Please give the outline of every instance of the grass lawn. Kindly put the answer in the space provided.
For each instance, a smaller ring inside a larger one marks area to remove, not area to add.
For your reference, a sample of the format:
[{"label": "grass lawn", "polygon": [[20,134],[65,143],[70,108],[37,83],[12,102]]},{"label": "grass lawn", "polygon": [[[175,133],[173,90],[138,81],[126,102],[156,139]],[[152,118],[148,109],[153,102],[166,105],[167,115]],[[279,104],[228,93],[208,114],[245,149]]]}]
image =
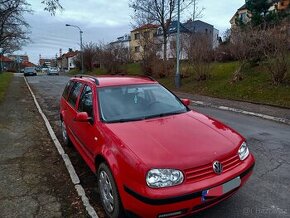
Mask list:
[{"label": "grass lawn", "polygon": [[8,73],[4,72],[6,73],[0,73],[0,104],[3,100],[5,95],[5,93],[9,85],[11,80],[12,80],[13,75],[12,73]]},{"label": "grass lawn", "polygon": [[[273,86],[271,83],[270,76],[267,72],[267,68],[264,66],[260,66],[252,68],[248,67],[243,71],[243,80],[236,83],[231,83],[232,75],[237,65],[237,62],[230,62],[228,63],[214,63],[211,72],[211,78],[206,81],[198,81],[194,80],[193,76],[183,79],[182,80],[182,86],[179,91],[220,98],[253,102],[258,103],[267,104],[286,107],[290,108],[290,78],[288,78],[288,84],[283,84],[279,86]],[[176,90],[174,83],[174,78],[167,78],[159,79],[157,80],[171,90]]]},{"label": "grass lawn", "polygon": [[[262,65],[255,67],[246,67],[243,72],[243,80],[235,83],[231,83],[232,76],[237,66],[238,62],[229,62],[227,63],[213,63],[211,69],[211,76],[209,80],[205,81],[195,81],[193,74],[187,78],[182,79],[182,86],[178,91],[208,96],[233,100],[238,100],[286,107],[290,108],[290,68],[289,66],[288,83],[277,86],[272,85],[270,76],[266,67]],[[122,67],[124,71],[129,75],[143,75],[142,70],[139,63],[131,63]],[[174,76],[163,78],[157,80],[171,90],[176,90],[174,83]],[[103,69],[96,69],[92,72],[86,73],[92,75],[99,75],[108,73]],[[79,70],[75,70],[68,73],[71,75],[79,74]],[[184,62],[180,68],[184,70]]]}]

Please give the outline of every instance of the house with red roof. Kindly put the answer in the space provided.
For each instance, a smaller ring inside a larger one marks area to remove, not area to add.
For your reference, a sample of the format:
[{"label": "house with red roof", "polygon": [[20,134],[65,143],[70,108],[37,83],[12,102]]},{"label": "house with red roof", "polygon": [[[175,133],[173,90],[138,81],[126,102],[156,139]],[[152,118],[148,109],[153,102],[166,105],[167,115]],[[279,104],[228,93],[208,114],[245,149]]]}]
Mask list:
[{"label": "house with red roof", "polygon": [[152,24],[146,24],[144,25],[139,27],[131,31],[131,39],[130,43],[131,53],[133,61],[139,61],[143,59],[145,47],[146,46],[152,42],[153,44],[154,40],[154,37],[157,31],[158,25]]},{"label": "house with red roof", "polygon": [[72,49],[68,49],[70,50],[66,53],[61,55],[61,57],[57,58],[57,64],[59,69],[61,69],[61,71],[69,71],[76,68],[76,66],[75,62],[79,53],[79,51],[73,51]]},{"label": "house with red roof", "polygon": [[0,71],[5,70],[11,70],[13,68],[14,62],[14,61],[9,58],[2,55],[0,55]]}]

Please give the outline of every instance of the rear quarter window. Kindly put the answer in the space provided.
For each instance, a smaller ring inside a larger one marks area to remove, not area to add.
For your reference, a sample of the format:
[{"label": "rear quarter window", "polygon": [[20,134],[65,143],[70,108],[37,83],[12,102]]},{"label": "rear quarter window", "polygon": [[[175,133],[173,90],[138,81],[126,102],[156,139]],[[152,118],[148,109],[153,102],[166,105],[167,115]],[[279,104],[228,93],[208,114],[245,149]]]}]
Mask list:
[{"label": "rear quarter window", "polygon": [[74,108],[76,105],[76,103],[82,87],[83,85],[83,84],[79,82],[75,82],[72,87],[70,91],[68,99],[68,103],[72,105]]}]

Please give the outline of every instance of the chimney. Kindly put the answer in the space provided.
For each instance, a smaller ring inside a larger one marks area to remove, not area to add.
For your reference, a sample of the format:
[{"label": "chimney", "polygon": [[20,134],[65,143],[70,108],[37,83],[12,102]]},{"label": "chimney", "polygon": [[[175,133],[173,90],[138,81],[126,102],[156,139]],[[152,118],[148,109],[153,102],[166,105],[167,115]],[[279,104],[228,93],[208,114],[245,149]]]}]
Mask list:
[{"label": "chimney", "polygon": [[60,47],[59,52],[59,57],[62,57],[62,49]]}]

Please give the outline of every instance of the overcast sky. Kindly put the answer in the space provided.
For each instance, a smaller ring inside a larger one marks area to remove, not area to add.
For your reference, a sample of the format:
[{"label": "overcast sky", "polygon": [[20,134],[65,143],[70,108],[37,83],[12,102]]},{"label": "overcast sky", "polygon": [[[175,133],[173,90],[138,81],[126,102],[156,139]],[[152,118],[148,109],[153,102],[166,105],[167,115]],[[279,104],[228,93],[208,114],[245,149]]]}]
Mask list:
[{"label": "overcast sky", "polygon": [[[79,33],[77,29],[65,26],[66,23],[77,25],[84,31],[83,38],[84,42],[100,42],[98,41],[107,42],[113,41],[118,37],[130,32],[132,20],[130,16],[133,11],[128,5],[128,0],[60,0],[64,9],[62,12],[58,12],[56,16],[52,16],[47,12],[43,11],[43,6],[40,0],[28,0],[35,12],[31,15],[26,15],[25,17],[31,27],[31,35],[32,42],[16,54],[27,54],[33,63],[38,64],[39,54],[44,58],[52,58],[59,54],[59,49],[62,48],[63,53],[67,52],[68,48],[79,49]],[[244,3],[244,0],[236,0],[232,1],[226,0],[199,0],[199,8],[205,7],[201,20],[214,25],[220,32],[221,36],[225,30],[230,27],[229,20],[240,6]],[[191,16],[187,13],[182,15],[183,21]],[[191,11],[190,7],[188,10]]]}]

